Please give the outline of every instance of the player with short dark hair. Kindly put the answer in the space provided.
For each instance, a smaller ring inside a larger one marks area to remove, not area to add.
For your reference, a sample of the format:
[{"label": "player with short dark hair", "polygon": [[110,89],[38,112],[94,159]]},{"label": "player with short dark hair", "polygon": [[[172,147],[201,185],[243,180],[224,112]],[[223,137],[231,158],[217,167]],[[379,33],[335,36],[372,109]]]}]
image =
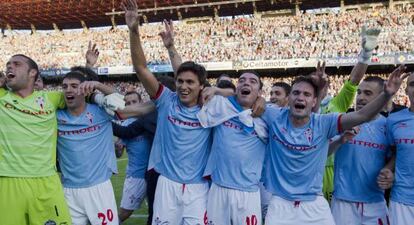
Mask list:
[{"label": "player with short dark hair", "polygon": [[334,223],[328,203],[322,196],[322,179],[328,151],[329,140],[337,134],[370,120],[380,112],[386,103],[398,90],[402,82],[407,76],[402,74],[405,68],[401,66],[391,74],[388,81],[384,87],[384,91],[366,106],[355,112],[340,114],[333,113],[327,114],[315,114],[311,112],[317,103],[318,89],[322,89],[325,84],[323,80],[323,71],[318,67],[316,79],[298,78],[293,82],[291,93],[289,97],[289,108],[267,108],[262,118],[266,121],[269,128],[269,155],[265,164],[265,186],[273,195],[270,202],[266,218],[266,224],[278,225],[283,224],[333,225]]},{"label": "player with short dark hair", "polygon": [[[124,183],[119,215],[120,221],[121,223],[131,216],[134,210],[139,209],[146,195],[147,189],[147,183],[145,179],[150,151],[152,145],[153,135],[151,132],[143,132],[143,133],[132,138],[125,139],[121,139],[123,146],[125,146],[128,153],[128,164],[126,170],[126,175]],[[125,105],[127,106],[138,105],[141,101],[141,97],[136,91],[130,91],[125,94]],[[132,118],[122,121],[121,126],[127,126],[136,121],[142,118]]]},{"label": "player with short dark hair", "polygon": [[154,169],[161,174],[158,180],[154,204],[153,224],[169,223],[174,224],[203,224],[206,212],[207,196],[209,187],[207,182],[202,176],[210,149],[210,130],[202,127],[196,116],[200,109],[198,101],[206,76],[205,68],[193,62],[183,63],[178,69],[175,79],[177,88],[175,93],[159,83],[147,67],[145,56],[142,47],[138,28],[139,22],[136,2],[132,0],[125,0],[122,5],[129,30],[131,49],[132,61],[138,77],[143,84],[147,92],[155,103],[158,113],[157,127],[149,161],[149,169]]},{"label": "player with short dark hair", "polygon": [[111,123],[112,117],[107,114],[104,108],[94,105],[86,103],[85,96],[96,89],[106,94],[113,94],[112,89],[96,81],[87,81],[90,77],[79,71],[70,71],[65,77],[62,82],[63,91],[67,108],[64,110],[59,110],[57,114],[58,128],[58,135],[57,144],[59,163],[62,173],[62,183],[64,187],[65,197],[69,206],[73,224],[77,225],[81,225],[89,223],[94,224],[102,224],[100,223],[119,225],[118,216],[116,203],[110,178],[113,173],[117,173],[114,145],[112,139],[112,127]]},{"label": "player with short dark hair", "polygon": [[[207,217],[208,223],[215,224],[245,224],[247,220],[249,224],[262,224],[259,186],[265,153],[266,145],[265,137],[261,136],[259,131],[254,130],[259,128],[260,120],[262,125],[266,125],[259,119],[255,120],[251,117],[252,107],[261,93],[261,84],[260,77],[255,73],[245,72],[240,75],[236,90],[236,95],[227,98],[219,96],[214,96],[203,108],[199,115],[200,121],[204,127],[214,127],[212,149],[206,169],[205,176],[211,177],[212,184],[207,205]],[[248,125],[245,120],[248,116],[254,124]],[[265,134],[268,134],[265,126],[263,128]]]},{"label": "player with short dark hair", "polygon": [[[354,128],[352,132],[348,131],[330,145],[337,149],[335,156],[335,171],[333,199],[331,204],[333,217],[335,221],[336,225],[345,225],[350,224],[361,225],[370,224],[374,225],[381,224],[388,224],[388,210],[384,196],[384,191],[377,182],[377,176],[381,173],[393,175],[389,168],[384,168],[387,162],[386,159],[391,155],[389,143],[386,137],[386,118],[378,113],[373,119]],[[356,101],[356,110],[360,110],[366,105],[380,95],[383,89],[384,84],[384,80],[379,77],[369,76],[364,79],[358,87]]]},{"label": "player with short dark hair", "polygon": [[1,88],[5,86],[0,83],[0,188],[0,213],[1,223],[5,225],[46,224],[72,224],[68,208],[64,198],[63,192],[59,177],[56,172],[56,146],[57,132],[56,111],[66,106],[61,92],[54,92],[34,91],[34,84],[39,74],[37,63],[26,55],[18,54],[11,57],[7,63],[5,82],[8,89]]},{"label": "player with short dark hair", "polygon": [[[326,85],[324,89],[321,90],[321,103],[317,106],[321,106],[319,112],[324,114],[333,112],[340,113],[346,112],[350,108],[354,101],[358,85],[366,72],[374,50],[377,46],[377,42],[380,30],[375,28],[369,29],[363,26],[360,34],[361,36],[361,50],[358,58],[358,62],[351,71],[350,79],[344,83],[337,95],[333,97],[327,95],[329,85]],[[327,161],[323,179],[323,192],[326,199],[330,202],[333,190],[334,170],[334,155],[332,154]]]},{"label": "player with short dark hair", "polygon": [[217,78],[216,85],[217,87],[221,81],[227,81],[232,82],[232,81],[231,77],[227,74],[222,74]]},{"label": "player with short dark hair", "polygon": [[288,101],[288,97],[290,93],[291,87],[290,85],[284,82],[277,82],[273,84],[273,85],[270,92],[270,102],[273,104],[275,104],[280,107],[284,107],[287,105]]}]

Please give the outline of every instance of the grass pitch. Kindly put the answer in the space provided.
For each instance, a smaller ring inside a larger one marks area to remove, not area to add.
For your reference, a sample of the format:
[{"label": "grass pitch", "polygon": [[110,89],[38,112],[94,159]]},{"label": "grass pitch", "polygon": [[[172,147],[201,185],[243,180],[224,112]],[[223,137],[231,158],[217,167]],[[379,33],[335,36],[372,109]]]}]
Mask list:
[{"label": "grass pitch", "polygon": [[[115,175],[113,175],[111,179],[114,190],[115,196],[117,203],[118,209],[118,213],[119,211],[120,202],[122,197],[123,183],[124,183],[126,167],[128,162],[126,151],[125,151],[123,155],[120,159],[117,159],[117,162],[119,174]],[[133,215],[123,223],[121,224],[124,225],[146,225],[148,208],[146,200],[142,203],[142,204],[140,209],[134,211]]]}]

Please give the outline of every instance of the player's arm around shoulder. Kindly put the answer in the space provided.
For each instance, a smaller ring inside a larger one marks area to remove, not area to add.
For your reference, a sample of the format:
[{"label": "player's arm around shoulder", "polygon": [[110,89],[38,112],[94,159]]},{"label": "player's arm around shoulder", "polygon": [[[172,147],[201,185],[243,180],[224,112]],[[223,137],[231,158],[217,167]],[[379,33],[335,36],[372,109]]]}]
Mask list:
[{"label": "player's arm around shoulder", "polygon": [[7,92],[8,91],[4,88],[0,87],[0,97],[3,97]]},{"label": "player's arm around shoulder", "polygon": [[45,93],[45,94],[47,97],[47,98],[52,104],[56,110],[60,109],[64,109],[66,106],[66,105],[63,92],[59,91],[39,91]]},{"label": "player's arm around shoulder", "polygon": [[127,106],[122,110],[119,111],[119,112],[122,116],[122,118],[126,118],[137,117],[143,116],[153,112],[156,110],[156,106],[155,105],[152,101],[149,101],[144,103],[133,105]]}]

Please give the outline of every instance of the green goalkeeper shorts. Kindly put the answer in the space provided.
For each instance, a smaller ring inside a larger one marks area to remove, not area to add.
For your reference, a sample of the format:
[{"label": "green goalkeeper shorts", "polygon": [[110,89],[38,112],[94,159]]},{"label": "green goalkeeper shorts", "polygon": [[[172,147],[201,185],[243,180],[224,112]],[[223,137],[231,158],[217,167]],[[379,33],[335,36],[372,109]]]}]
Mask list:
[{"label": "green goalkeeper shorts", "polygon": [[331,166],[326,166],[325,168],[323,180],[323,192],[324,196],[328,202],[330,204],[334,187],[334,183],[333,185],[334,179],[334,166],[332,165],[333,166],[329,165]]},{"label": "green goalkeeper shorts", "polygon": [[72,225],[68,207],[65,200],[61,183],[58,175],[54,175],[47,177],[29,178],[7,177],[0,177],[0,220],[2,225]]}]

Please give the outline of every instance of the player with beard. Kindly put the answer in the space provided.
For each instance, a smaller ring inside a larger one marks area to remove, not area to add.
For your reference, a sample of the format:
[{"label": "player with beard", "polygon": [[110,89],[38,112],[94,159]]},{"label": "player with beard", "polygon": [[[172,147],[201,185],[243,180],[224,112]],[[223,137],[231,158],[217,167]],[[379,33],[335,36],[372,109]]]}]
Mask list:
[{"label": "player with beard", "polygon": [[[347,134],[342,135],[341,138],[330,144],[337,149],[335,156],[335,172],[333,197],[331,205],[333,217],[335,221],[336,225],[346,225],[350,224],[359,225],[368,225],[389,224],[388,214],[388,210],[384,196],[384,190],[377,184],[377,177],[380,173],[392,175],[391,169],[385,168],[386,160],[390,154],[389,142],[387,141],[385,128],[386,124],[386,118],[378,113],[372,120],[362,124],[356,128],[359,132],[353,134],[352,138],[346,136]],[[383,78],[370,76],[364,79],[358,88],[356,100],[356,110],[360,110],[366,105],[380,95],[383,89],[384,83]]]},{"label": "player with beard", "polygon": [[289,108],[267,108],[262,117],[266,122],[269,128],[269,156],[266,160],[265,176],[265,186],[273,195],[270,202],[265,222],[269,225],[307,224],[312,225],[333,225],[334,223],[328,203],[322,196],[322,178],[328,152],[329,140],[341,132],[368,121],[375,117],[398,90],[402,82],[408,75],[402,75],[405,67],[400,65],[390,76],[382,92],[374,100],[358,111],[344,114],[333,113],[329,114],[312,114],[312,109],[317,104],[318,92],[325,85],[322,78],[322,73],[316,74],[319,79],[317,86],[315,80],[308,77],[297,77],[293,83],[291,93],[289,97]]},{"label": "player with beard", "polygon": [[410,102],[410,108],[404,109],[400,111],[390,114],[387,120],[387,130],[388,138],[392,146],[396,146],[395,176],[395,180],[391,191],[390,212],[390,219],[391,224],[406,225],[412,224],[414,220],[414,166],[413,162],[414,156],[413,152],[414,142],[412,134],[414,127],[414,73],[411,73],[407,81],[406,94],[408,95]]},{"label": "player with beard", "polygon": [[210,138],[211,130],[202,127],[196,116],[200,109],[198,102],[199,95],[203,88],[206,78],[206,72],[204,67],[193,62],[185,62],[178,68],[176,78],[176,93],[159,83],[147,67],[145,56],[142,48],[138,26],[139,22],[137,4],[134,0],[123,1],[122,7],[125,11],[126,24],[128,25],[130,38],[132,60],[139,79],[143,84],[147,92],[155,103],[158,112],[157,127],[151,152],[149,166],[161,174],[158,180],[155,196],[154,207],[153,224],[169,223],[174,224],[203,224],[206,212],[207,196],[209,187],[207,182],[202,176],[210,149],[211,142]]},{"label": "player with beard", "polygon": [[227,98],[220,96],[213,97],[203,108],[199,115],[200,122],[205,127],[214,127],[212,149],[206,169],[205,176],[211,177],[212,183],[208,198],[207,211],[208,223],[215,224],[245,224],[247,220],[249,224],[261,224],[262,220],[261,215],[259,184],[265,154],[266,142],[260,138],[260,134],[254,128],[258,128],[259,124],[255,122],[253,127],[246,126],[246,117],[252,112],[252,108],[257,99],[261,94],[262,83],[258,74],[254,72],[245,72],[239,78],[236,90],[236,95]]},{"label": "player with beard", "polygon": [[62,92],[54,92],[34,91],[34,84],[39,75],[39,70],[35,61],[24,55],[19,54],[11,57],[7,63],[6,82],[7,90],[0,82],[0,188],[0,212],[1,224],[5,225],[46,224],[72,224],[68,208],[64,198],[62,187],[59,177],[56,172],[56,147],[57,131],[56,113],[59,108],[65,107],[64,98]]}]

